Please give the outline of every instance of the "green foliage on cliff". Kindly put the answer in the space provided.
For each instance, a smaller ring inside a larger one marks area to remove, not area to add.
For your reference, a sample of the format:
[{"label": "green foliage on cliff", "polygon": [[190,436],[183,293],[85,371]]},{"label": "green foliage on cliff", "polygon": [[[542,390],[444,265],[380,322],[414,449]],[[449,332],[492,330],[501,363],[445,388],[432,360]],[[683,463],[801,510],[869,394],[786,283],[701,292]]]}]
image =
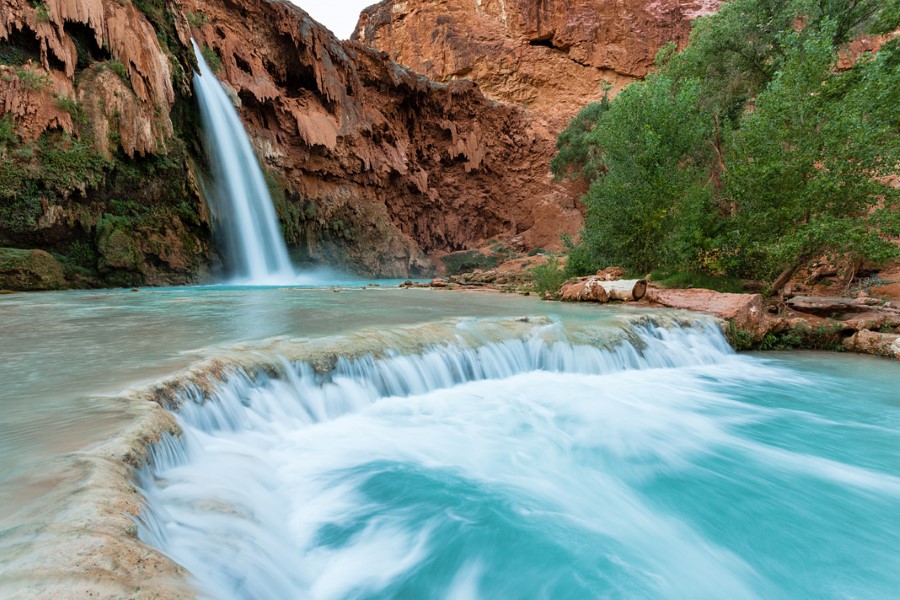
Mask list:
[{"label": "green foliage on cliff", "polygon": [[605,96],[603,101],[591,103],[584,107],[560,134],[556,142],[557,152],[550,164],[551,171],[557,180],[581,177],[590,181],[599,175],[602,162],[598,146],[592,142],[592,130],[600,115],[609,108],[609,99]]},{"label": "green foliage on cliff", "polygon": [[221,59],[216,51],[208,45],[204,45],[201,51],[202,56],[213,72],[218,73],[221,69]]},{"label": "green foliage on cliff", "polygon": [[638,273],[656,269],[721,277],[748,277],[779,283],[802,263],[824,253],[882,262],[900,256],[888,237],[900,235],[900,193],[884,181],[900,164],[900,117],[895,100],[900,96],[900,40],[889,41],[875,56],[863,56],[849,69],[837,70],[838,52],[859,32],[892,30],[900,16],[885,0],[731,0],[716,14],[697,21],[689,46],[682,53],[660,52],[658,71],[623,91],[605,110],[583,110],[561,137],[554,174],[582,173],[592,184],[584,199],[587,215],[581,242],[570,250],[569,271],[577,274],[616,264]]}]

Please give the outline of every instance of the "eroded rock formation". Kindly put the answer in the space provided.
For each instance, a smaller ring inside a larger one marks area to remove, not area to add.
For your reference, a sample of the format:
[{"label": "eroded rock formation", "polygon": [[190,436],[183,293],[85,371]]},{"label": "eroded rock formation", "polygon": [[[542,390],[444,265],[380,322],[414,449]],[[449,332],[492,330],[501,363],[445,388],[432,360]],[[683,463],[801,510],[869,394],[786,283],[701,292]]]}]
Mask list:
[{"label": "eroded rock formation", "polygon": [[[61,258],[68,278],[87,285],[106,284],[171,283],[195,280],[211,257],[210,227],[200,193],[205,171],[190,83],[193,63],[189,40],[194,37],[230,91],[266,170],[287,240],[296,261],[325,262],[379,275],[407,275],[431,270],[433,256],[480,246],[497,239],[520,249],[558,246],[560,232],[576,233],[582,221],[571,194],[551,181],[547,166],[554,144],[554,132],[527,111],[486,99],[472,82],[434,83],[358,42],[341,42],[295,6],[283,0],[247,0],[239,5],[221,0],[142,1],[118,0],[52,0],[46,3],[0,0],[0,117],[8,130],[0,140],[0,246],[46,249]],[[62,177],[47,176],[58,163],[65,166]]]},{"label": "eroded rock formation", "polygon": [[298,246],[314,257],[336,257],[336,246],[348,251],[354,263],[381,274],[402,275],[428,269],[428,255],[476,247],[493,238],[514,239],[524,247],[558,244],[559,231],[576,231],[581,219],[567,194],[549,180],[547,165],[555,141],[552,133],[519,108],[496,104],[486,99],[470,81],[437,84],[392,62],[383,54],[356,42],[342,43],[290,3],[253,0],[242,3],[242,19],[235,19],[231,5],[213,0],[185,1],[185,8],[204,18],[181,22],[182,43],[191,35],[221,58],[221,76],[232,86],[253,139],[268,166],[283,176],[289,208],[286,229],[289,245]]},{"label": "eroded rock formation", "polygon": [[440,82],[464,78],[475,80],[491,99],[523,105],[564,122],[583,105],[602,96],[601,83],[606,81],[618,87],[647,74],[659,49],[672,40],[681,46],[687,41],[692,19],[716,11],[719,0],[385,0],[363,11],[353,38],[387,52],[391,58]]}]

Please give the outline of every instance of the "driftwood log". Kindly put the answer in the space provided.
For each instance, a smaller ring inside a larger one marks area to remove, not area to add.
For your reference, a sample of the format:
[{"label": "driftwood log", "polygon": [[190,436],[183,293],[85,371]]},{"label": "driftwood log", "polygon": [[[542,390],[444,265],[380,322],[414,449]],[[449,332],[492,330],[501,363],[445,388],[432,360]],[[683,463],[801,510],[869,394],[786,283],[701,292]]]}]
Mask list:
[{"label": "driftwood log", "polygon": [[574,302],[595,302],[604,303],[609,300],[608,294],[600,281],[592,277],[563,285],[558,294],[560,300]]},{"label": "driftwood log", "polygon": [[872,298],[819,297],[801,296],[794,296],[786,301],[787,306],[797,311],[823,316],[828,316],[836,314],[855,312],[866,312],[872,310],[872,305],[878,307],[881,303],[878,299]]},{"label": "driftwood log", "polygon": [[628,280],[606,281],[600,279],[595,276],[591,276],[574,282],[563,285],[558,294],[560,300],[567,301],[584,301],[605,303],[610,300],[631,301],[639,300],[644,296],[647,286],[645,280]]},{"label": "driftwood log", "polygon": [[647,287],[646,281],[642,279],[637,279],[633,280],[597,281],[605,290],[610,300],[633,301],[639,300],[645,295]]}]

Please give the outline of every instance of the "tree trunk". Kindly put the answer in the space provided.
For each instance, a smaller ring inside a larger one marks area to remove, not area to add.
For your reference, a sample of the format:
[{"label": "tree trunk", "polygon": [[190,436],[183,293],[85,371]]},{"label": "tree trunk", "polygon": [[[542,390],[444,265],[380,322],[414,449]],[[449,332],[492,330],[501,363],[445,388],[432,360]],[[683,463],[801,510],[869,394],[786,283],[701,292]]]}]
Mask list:
[{"label": "tree trunk", "polygon": [[781,291],[787,284],[799,268],[810,260],[810,254],[802,255],[795,264],[785,269],[778,277],[772,285],[770,295],[781,295]]},{"label": "tree trunk", "polygon": [[634,280],[598,281],[598,283],[605,289],[610,300],[633,301],[639,300],[644,296],[647,286],[646,281],[642,279]]}]

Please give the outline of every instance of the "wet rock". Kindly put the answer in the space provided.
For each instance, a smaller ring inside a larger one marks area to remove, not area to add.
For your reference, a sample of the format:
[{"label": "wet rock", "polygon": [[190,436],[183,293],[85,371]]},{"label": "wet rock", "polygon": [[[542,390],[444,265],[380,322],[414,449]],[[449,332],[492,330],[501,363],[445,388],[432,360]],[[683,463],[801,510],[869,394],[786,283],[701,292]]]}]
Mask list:
[{"label": "wet rock", "polygon": [[735,326],[750,332],[757,338],[761,338],[767,331],[762,295],[755,294],[722,293],[705,289],[671,289],[649,288],[644,298],[648,302],[666,307],[708,313],[733,322]]},{"label": "wet rock", "polygon": [[0,289],[5,289],[21,291],[61,289],[65,284],[62,267],[58,261],[50,254],[42,250],[33,250],[10,248],[0,248]]}]

